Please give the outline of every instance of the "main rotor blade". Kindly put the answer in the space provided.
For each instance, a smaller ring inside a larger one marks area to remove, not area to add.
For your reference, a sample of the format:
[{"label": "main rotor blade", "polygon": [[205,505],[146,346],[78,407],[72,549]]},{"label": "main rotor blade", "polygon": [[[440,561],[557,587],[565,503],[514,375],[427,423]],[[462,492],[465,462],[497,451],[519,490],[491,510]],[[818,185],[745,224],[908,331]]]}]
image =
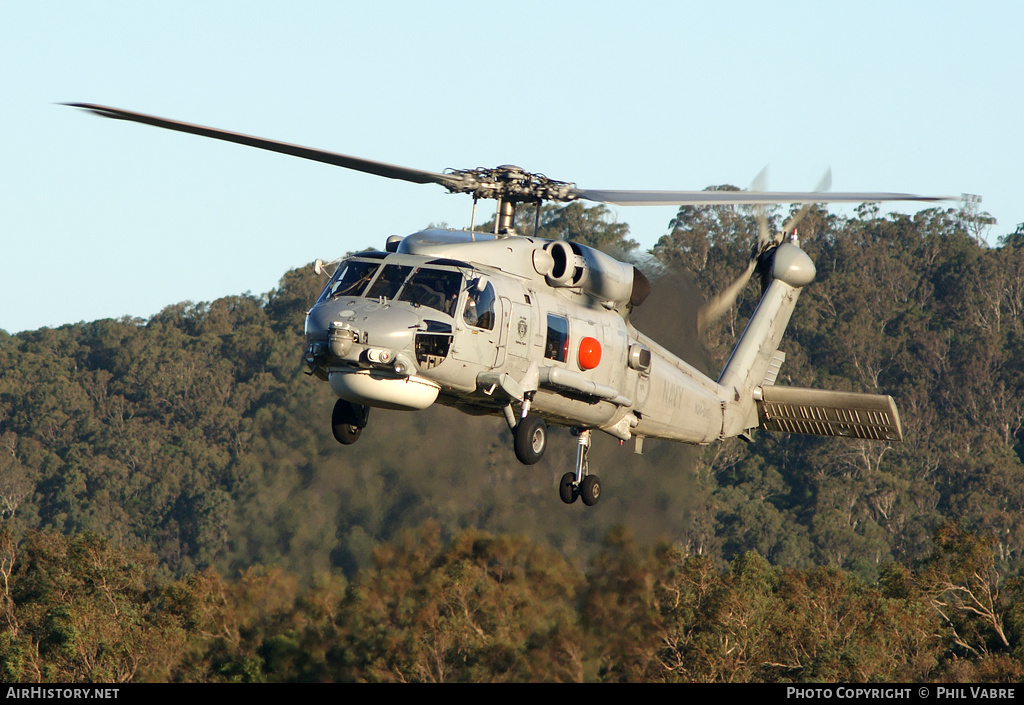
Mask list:
[{"label": "main rotor blade", "polygon": [[879,192],[763,192],[741,191],[644,191],[576,189],[576,195],[583,199],[620,206],[646,206],[689,205],[693,206],[716,205],[759,205],[817,203],[835,202],[840,203],[857,203],[887,201],[920,201],[929,202],[959,200],[959,197],[941,196],[926,196],[903,193]]},{"label": "main rotor blade", "polygon": [[447,187],[460,185],[461,180],[457,177],[409,168],[352,156],[277,141],[159,117],[106,106],[84,103],[65,103],[65,105],[82,109],[107,118],[126,120],[230,142],[329,164],[384,177],[418,183],[436,183]]}]

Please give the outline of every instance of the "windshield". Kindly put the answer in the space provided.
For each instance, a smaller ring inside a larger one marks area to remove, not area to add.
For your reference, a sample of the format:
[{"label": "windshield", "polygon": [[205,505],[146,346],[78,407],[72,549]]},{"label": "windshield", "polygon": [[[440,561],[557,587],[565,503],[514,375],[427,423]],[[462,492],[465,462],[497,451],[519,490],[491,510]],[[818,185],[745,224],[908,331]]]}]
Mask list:
[{"label": "windshield", "polygon": [[366,293],[367,298],[375,298],[394,299],[412,268],[411,266],[393,265],[390,264],[385,266],[380,274]]},{"label": "windshield", "polygon": [[367,285],[373,277],[380,265],[376,262],[348,261],[339,266],[326,288],[319,298],[317,303],[339,296],[361,296]]},{"label": "windshield", "polygon": [[351,260],[340,265],[316,303],[343,296],[391,299],[409,303],[415,306],[425,306],[454,317],[463,279],[461,274],[456,271],[406,265],[389,264],[383,265],[379,262]]},{"label": "windshield", "polygon": [[427,268],[419,268],[408,281],[398,300],[432,308],[453,317],[461,287],[462,278],[459,272]]}]

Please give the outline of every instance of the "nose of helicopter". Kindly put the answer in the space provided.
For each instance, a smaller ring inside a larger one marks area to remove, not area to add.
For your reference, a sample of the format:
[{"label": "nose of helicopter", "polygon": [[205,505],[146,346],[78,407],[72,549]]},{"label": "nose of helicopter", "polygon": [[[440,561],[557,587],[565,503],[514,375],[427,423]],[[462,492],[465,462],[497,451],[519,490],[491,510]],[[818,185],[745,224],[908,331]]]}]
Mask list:
[{"label": "nose of helicopter", "polygon": [[416,332],[430,330],[441,326],[451,331],[450,317],[441,314],[449,323],[433,320],[440,313],[429,308],[431,320],[425,320],[419,307],[403,302],[375,299],[343,299],[318,303],[306,316],[307,362],[313,372],[329,382],[335,393],[341,398],[353,404],[405,410],[426,408],[436,400],[440,386],[418,374]]},{"label": "nose of helicopter", "polygon": [[413,350],[415,333],[421,326],[423,319],[410,305],[398,302],[363,299],[345,299],[319,303],[308,312],[305,324],[305,336],[308,344],[327,341],[333,324],[342,324],[360,334],[358,342],[369,346],[386,348],[396,352]]}]

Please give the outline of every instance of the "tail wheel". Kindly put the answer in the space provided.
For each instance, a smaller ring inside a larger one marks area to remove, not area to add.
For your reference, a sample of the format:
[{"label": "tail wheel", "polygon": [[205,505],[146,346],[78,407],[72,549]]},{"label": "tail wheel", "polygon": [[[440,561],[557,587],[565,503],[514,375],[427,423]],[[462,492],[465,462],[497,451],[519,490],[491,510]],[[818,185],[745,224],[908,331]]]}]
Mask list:
[{"label": "tail wheel", "polygon": [[526,465],[536,464],[542,457],[546,449],[547,437],[547,427],[542,417],[530,414],[518,423],[514,432],[514,448],[516,456],[520,462]]},{"label": "tail wheel", "polygon": [[355,405],[343,399],[338,399],[333,409],[331,426],[334,437],[340,443],[344,445],[351,445],[358,440],[366,423],[368,408]]}]

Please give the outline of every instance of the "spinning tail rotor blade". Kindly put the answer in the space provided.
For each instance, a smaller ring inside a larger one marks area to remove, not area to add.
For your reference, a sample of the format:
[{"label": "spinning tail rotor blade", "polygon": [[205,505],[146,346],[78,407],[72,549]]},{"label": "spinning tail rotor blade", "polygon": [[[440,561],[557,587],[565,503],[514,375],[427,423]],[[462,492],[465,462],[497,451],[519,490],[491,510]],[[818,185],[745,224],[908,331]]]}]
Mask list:
[{"label": "spinning tail rotor blade", "polygon": [[746,269],[731,285],[714,297],[698,312],[697,319],[698,334],[703,334],[709,325],[713,323],[733,307],[737,298],[751,278],[757,263],[757,259],[751,259]]},{"label": "spinning tail rotor blade", "polygon": [[[783,234],[791,232],[805,216],[809,210],[812,204],[806,202],[802,208],[787,221],[782,230]],[[816,192],[826,192],[830,190],[832,180],[831,169],[829,168],[817,186]]]},{"label": "spinning tail rotor blade", "polygon": [[[703,333],[709,325],[713,323],[730,310],[755,270],[758,258],[773,242],[777,242],[771,233],[767,217],[766,204],[756,204],[755,211],[758,229],[757,241],[752,253],[752,257],[743,273],[729,286],[713,298],[698,313],[697,322],[698,332]],[[812,204],[806,202],[801,209],[788,220],[781,233],[790,232],[808,212]],[[744,193],[761,194],[766,178],[766,169],[759,173],[749,191]],[[828,170],[813,193],[825,194],[831,188],[831,170]]]},{"label": "spinning tail rotor blade", "polygon": [[[758,227],[758,235],[756,247],[753,253],[754,259],[760,251],[761,252],[770,238],[770,231],[767,220],[766,206],[762,204],[754,206],[755,215]],[[768,167],[766,166],[759,173],[752,182],[749,191],[752,192],[763,192],[767,184],[767,177]]]}]

